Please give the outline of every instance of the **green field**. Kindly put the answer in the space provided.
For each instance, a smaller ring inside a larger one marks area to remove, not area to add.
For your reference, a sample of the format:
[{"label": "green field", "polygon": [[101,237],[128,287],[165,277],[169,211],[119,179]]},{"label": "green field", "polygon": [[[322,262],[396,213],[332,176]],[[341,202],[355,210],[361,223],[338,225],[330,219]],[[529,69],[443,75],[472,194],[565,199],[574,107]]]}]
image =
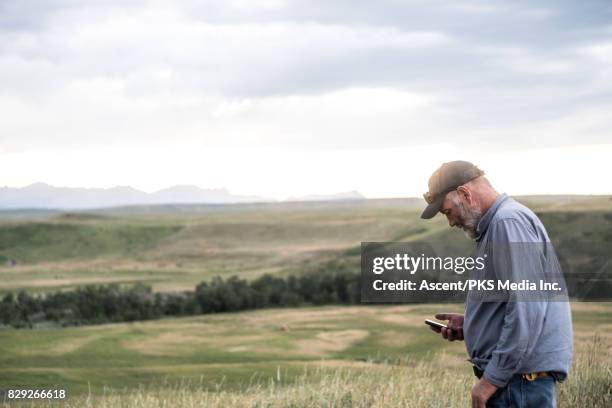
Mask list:
[{"label": "green field", "polygon": [[[360,242],[365,241],[390,241],[433,240],[467,248],[472,245],[458,229],[449,229],[444,216],[425,221],[419,218],[422,202],[411,199],[389,199],[346,202],[248,204],[233,205],[134,207],[78,213],[42,213],[35,217],[28,213],[0,212],[0,293],[22,289],[34,292],[64,289],[92,283],[146,283],[161,291],[192,290],[197,283],[217,275],[251,278],[267,273],[282,274],[301,272],[310,264],[351,255],[358,258]],[[574,248],[577,243],[594,242],[590,247],[599,252],[593,255],[608,256],[612,245],[612,199],[606,196],[526,197],[521,199],[539,213],[552,239],[561,239],[561,248]],[[578,259],[585,265],[589,260]]]},{"label": "green field", "polygon": [[340,365],[356,361],[397,359],[412,354],[420,357],[439,348],[461,355],[463,350],[459,344],[447,344],[440,341],[432,342],[436,336],[422,324],[422,320],[440,309],[428,305],[407,307],[331,307],[288,309],[274,309],[251,312],[88,327],[40,330],[0,330],[0,368],[0,383],[13,386],[40,380],[40,385],[72,384],[75,391],[82,392],[91,386],[99,390],[104,384],[114,387],[135,386],[140,382],[148,382],[161,376],[176,378],[183,376],[199,377],[203,375],[211,388],[225,376],[227,385],[247,383],[255,373],[261,376],[274,376],[278,367],[295,374],[308,365],[325,358]]},{"label": "green field", "polygon": [[[421,322],[439,310],[461,311],[461,305],[416,305],[412,306],[369,306],[278,309],[133,323],[46,330],[0,330],[0,383],[5,387],[67,388],[76,402],[88,396],[102,402],[109,394],[133,399],[140,385],[146,385],[152,394],[163,389],[180,389],[195,398],[204,392],[221,393],[226,398],[263,398],[266,394],[248,395],[243,390],[260,390],[273,385],[275,392],[283,393],[282,387],[319,387],[322,380],[344,375],[346,383],[381,371],[397,380],[397,370],[405,372],[407,382],[419,380],[411,369],[447,372],[444,380],[459,392],[471,380],[471,368],[467,362],[463,342],[445,342]],[[612,304],[573,303],[576,355],[575,364],[589,364],[598,369],[593,386],[612,383]],[[573,379],[560,389],[583,386],[575,383],[586,373],[576,372]],[[594,344],[596,332],[597,361],[588,363]],[[223,398],[217,404],[223,407]]]},{"label": "green field", "polygon": [[[473,380],[462,343],[445,343],[423,325],[422,320],[441,310],[461,311],[461,305],[406,305],[398,306],[332,306],[266,310],[84,327],[0,330],[0,387],[41,387],[68,388],[73,406],[438,406],[467,406],[468,386]],[[427,222],[418,218],[422,203],[410,199],[315,203],[251,204],[212,206],[131,207],[80,213],[0,213],[0,292],[14,291],[47,292],[94,283],[146,283],[158,291],[192,290],[196,284],[212,277],[237,275],[249,279],[267,273],[283,275],[302,272],[325,261],[343,259],[358,265],[360,241],[437,241],[449,246],[469,247],[472,243],[457,229],[449,229],[443,216]],[[608,260],[612,247],[612,201],[610,197],[574,197],[522,197],[540,216],[561,253],[580,247],[584,256],[564,259],[569,270],[587,270]],[[612,399],[612,303],[573,303],[576,354],[575,369],[567,384],[561,386],[560,406],[576,406],[577,401],[588,401],[587,406],[606,406]],[[438,390],[425,382],[436,380],[445,391],[444,399],[437,398]]]}]

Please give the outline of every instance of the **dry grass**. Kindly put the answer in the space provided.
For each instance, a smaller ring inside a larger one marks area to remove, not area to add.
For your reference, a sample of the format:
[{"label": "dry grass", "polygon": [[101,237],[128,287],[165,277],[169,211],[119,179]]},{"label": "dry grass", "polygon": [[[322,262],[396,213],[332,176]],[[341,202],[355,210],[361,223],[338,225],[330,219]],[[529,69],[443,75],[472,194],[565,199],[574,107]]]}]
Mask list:
[{"label": "dry grass", "polygon": [[[153,384],[134,390],[107,390],[102,396],[88,395],[70,399],[61,405],[65,407],[99,407],[103,408],[134,407],[343,407],[469,407],[468,390],[475,379],[465,367],[448,370],[448,366],[455,366],[456,356],[440,354],[429,360],[405,361],[398,365],[362,363],[330,365],[331,361],[322,362],[311,368],[306,368],[303,374],[288,383],[284,382],[282,369],[266,383],[249,384],[241,391],[225,391],[222,383],[214,390],[208,390],[196,381],[184,381],[178,384]],[[612,407],[612,368],[605,342],[596,334],[586,348],[577,353],[573,369],[568,381],[558,386],[558,402],[560,407]],[[57,406],[57,404],[41,404],[48,406]]]},{"label": "dry grass", "polygon": [[330,353],[344,350],[354,343],[365,338],[369,335],[369,331],[365,330],[343,330],[341,331],[330,331],[318,333],[315,338],[310,339],[298,340],[297,343],[299,354],[321,356]]},{"label": "dry grass", "polygon": [[88,336],[76,337],[58,344],[48,350],[54,353],[64,354],[73,352],[78,349],[97,339],[95,335],[91,336],[92,335]]}]

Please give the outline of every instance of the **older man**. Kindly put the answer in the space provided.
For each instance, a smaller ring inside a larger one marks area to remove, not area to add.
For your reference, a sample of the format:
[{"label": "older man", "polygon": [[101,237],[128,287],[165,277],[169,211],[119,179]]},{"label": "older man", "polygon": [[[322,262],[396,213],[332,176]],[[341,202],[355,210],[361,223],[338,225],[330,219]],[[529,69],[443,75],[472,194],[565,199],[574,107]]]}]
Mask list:
[{"label": "older man", "polygon": [[[433,329],[449,341],[464,340],[475,374],[479,380],[471,389],[472,407],[556,407],[556,382],[564,380],[568,373],[572,357],[572,331],[570,309],[567,301],[549,301],[542,299],[530,301],[484,301],[476,299],[468,294],[463,315],[451,313],[438,313],[435,318],[448,321],[448,329]],[[514,243],[551,245],[547,233],[539,218],[528,208],[504,194],[499,194],[485,177],[483,171],[467,161],[454,161],[443,164],[429,179],[429,191],[424,196],[428,204],[421,217],[429,220],[439,212],[446,216],[450,227],[462,228],[468,237],[476,241],[477,252],[487,253],[489,248],[511,248]],[[554,262],[554,254],[548,257],[529,260],[530,252],[520,253],[507,249],[503,262],[490,262],[488,268],[506,269],[485,271],[491,276],[499,276],[501,271],[511,276],[536,274],[523,266]]]}]

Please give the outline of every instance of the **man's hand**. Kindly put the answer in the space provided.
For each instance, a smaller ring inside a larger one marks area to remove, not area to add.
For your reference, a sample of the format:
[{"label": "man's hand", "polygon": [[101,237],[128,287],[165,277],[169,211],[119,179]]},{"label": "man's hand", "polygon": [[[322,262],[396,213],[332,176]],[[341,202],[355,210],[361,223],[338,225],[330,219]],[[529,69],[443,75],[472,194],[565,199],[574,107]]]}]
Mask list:
[{"label": "man's hand", "polygon": [[464,317],[462,314],[452,313],[439,313],[435,315],[435,319],[442,320],[448,320],[448,325],[447,323],[448,328],[437,328],[430,326],[431,329],[437,333],[441,333],[443,338],[451,341],[464,339],[463,331],[463,327]]},{"label": "man's hand", "polygon": [[489,382],[483,377],[471,388],[471,392],[472,408],[486,408],[486,403],[496,391],[497,387]]}]

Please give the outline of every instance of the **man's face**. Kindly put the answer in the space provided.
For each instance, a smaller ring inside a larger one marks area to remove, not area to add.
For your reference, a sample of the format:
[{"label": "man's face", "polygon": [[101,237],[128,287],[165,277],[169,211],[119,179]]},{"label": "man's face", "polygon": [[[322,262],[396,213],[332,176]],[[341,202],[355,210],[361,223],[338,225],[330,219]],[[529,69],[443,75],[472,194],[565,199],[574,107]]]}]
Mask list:
[{"label": "man's face", "polygon": [[439,211],[446,216],[450,227],[455,227],[463,229],[468,237],[473,240],[476,236],[476,227],[482,216],[482,212],[477,208],[472,208],[467,205],[455,191],[454,191],[447,194]]}]

